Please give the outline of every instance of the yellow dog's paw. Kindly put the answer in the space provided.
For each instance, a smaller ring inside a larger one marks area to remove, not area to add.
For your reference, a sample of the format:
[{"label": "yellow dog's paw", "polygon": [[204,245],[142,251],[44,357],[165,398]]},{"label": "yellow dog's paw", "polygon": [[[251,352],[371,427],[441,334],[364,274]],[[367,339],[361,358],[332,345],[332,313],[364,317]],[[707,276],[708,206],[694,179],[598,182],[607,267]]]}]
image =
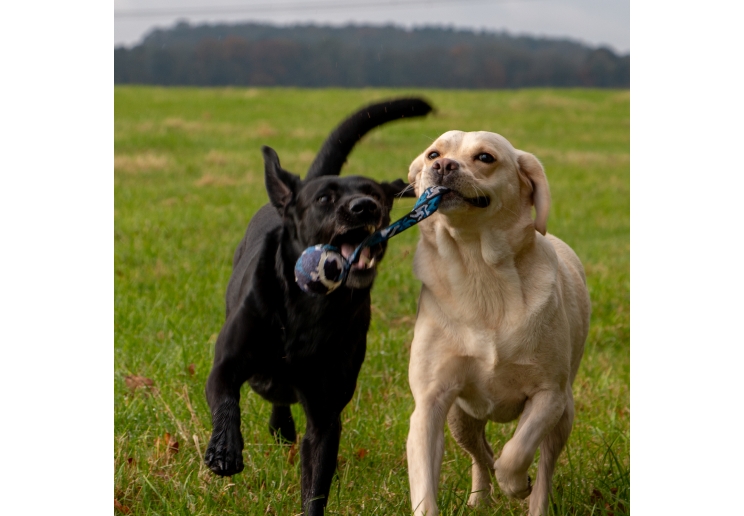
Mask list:
[{"label": "yellow dog's paw", "polygon": [[508,473],[504,471],[500,471],[498,465],[498,461],[496,461],[495,468],[496,469],[495,473],[497,481],[502,492],[511,498],[524,499],[530,495],[532,490],[532,482],[530,477],[525,473]]}]

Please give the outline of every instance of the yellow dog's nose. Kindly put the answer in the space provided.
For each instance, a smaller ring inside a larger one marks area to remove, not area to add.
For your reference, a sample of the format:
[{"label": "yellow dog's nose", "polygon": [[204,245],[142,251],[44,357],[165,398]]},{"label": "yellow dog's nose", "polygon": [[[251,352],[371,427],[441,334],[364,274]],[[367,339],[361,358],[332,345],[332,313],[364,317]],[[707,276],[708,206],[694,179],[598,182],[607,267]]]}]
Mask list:
[{"label": "yellow dog's nose", "polygon": [[437,171],[443,177],[454,171],[460,170],[459,164],[457,161],[447,158],[437,159],[432,165],[432,169]]}]

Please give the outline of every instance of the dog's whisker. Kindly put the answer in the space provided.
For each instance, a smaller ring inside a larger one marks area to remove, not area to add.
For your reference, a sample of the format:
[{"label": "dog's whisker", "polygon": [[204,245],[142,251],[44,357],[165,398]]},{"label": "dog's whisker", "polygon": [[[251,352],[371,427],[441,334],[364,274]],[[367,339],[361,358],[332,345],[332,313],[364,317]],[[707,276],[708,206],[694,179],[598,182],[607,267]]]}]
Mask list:
[{"label": "dog's whisker", "polygon": [[406,186],[402,191],[397,194],[396,193],[396,197],[400,198],[404,197],[404,194],[409,191],[412,190],[414,190],[414,182]]},{"label": "dog's whisker", "polygon": [[473,186],[476,191],[476,193],[480,194],[481,193],[485,194],[484,190],[481,188],[476,184],[473,185]]},{"label": "dog's whisker", "polygon": [[501,208],[501,209],[510,213],[516,216],[518,216],[518,213],[502,205]]},{"label": "dog's whisker", "polygon": [[479,187],[475,184],[472,185],[478,197],[479,196],[484,197],[488,197],[483,189]]},{"label": "dog's whisker", "polygon": [[472,175],[472,179],[475,181],[480,182],[485,182],[488,180],[485,178],[480,178],[473,176]]}]

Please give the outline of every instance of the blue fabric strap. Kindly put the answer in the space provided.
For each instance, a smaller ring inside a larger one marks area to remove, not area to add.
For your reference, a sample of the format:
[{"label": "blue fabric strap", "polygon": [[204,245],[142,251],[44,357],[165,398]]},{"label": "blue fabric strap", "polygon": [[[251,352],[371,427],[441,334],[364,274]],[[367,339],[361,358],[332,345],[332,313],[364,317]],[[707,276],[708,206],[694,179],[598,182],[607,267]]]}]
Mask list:
[{"label": "blue fabric strap", "polygon": [[449,192],[449,188],[441,186],[434,186],[425,190],[419,198],[410,213],[396,221],[386,228],[377,231],[365,239],[355,250],[348,260],[348,267],[356,263],[363,248],[379,244],[387,240],[422,221],[434,213],[438,208],[443,195]]}]

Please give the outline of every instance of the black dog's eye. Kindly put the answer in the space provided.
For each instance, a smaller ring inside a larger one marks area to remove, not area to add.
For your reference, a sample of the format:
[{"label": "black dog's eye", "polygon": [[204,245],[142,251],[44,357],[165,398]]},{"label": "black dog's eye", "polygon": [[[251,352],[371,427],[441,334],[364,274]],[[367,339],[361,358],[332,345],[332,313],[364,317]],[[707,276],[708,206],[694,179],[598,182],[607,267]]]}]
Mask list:
[{"label": "black dog's eye", "polygon": [[433,151],[427,155],[427,158],[431,160],[435,159],[441,155],[436,151]]},{"label": "black dog's eye", "polygon": [[317,202],[321,204],[327,204],[331,202],[332,202],[332,198],[329,194],[325,194],[318,197]]},{"label": "black dog's eye", "polygon": [[493,163],[496,159],[491,155],[487,153],[482,153],[478,155],[477,154],[476,159],[485,163]]}]

